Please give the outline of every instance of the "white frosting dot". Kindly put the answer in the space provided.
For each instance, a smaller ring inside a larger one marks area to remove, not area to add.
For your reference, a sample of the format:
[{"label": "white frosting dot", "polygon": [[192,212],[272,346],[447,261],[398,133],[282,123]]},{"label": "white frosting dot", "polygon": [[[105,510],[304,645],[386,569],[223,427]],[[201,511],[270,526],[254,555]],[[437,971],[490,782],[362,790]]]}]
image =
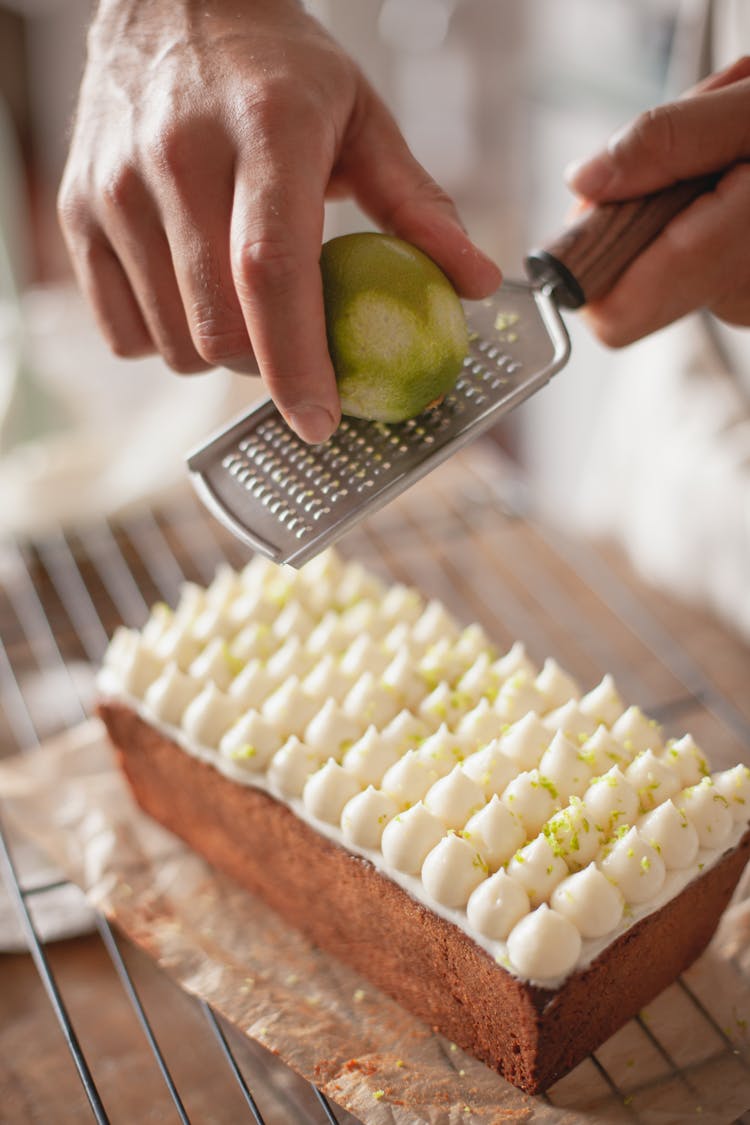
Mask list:
[{"label": "white frosting dot", "polygon": [[445,823],[448,828],[458,829],[463,827],[470,816],[485,804],[484,792],[481,786],[466,775],[457,765],[447,776],[438,780],[428,791],[424,799],[425,806]]},{"label": "white frosting dot", "polygon": [[668,869],[682,869],[694,864],[699,848],[699,841],[697,831],[684,812],[679,811],[672,800],[667,800],[640,819],[637,825],[640,835],[653,847],[657,850]]},{"label": "white frosting dot", "polygon": [[394,691],[400,707],[417,707],[427,693],[424,681],[414,670],[412,655],[406,650],[399,650],[382,673],[382,683]]},{"label": "white frosting dot", "polygon": [[580,798],[572,797],[568,805],[554,814],[544,827],[544,832],[557,854],[561,856],[572,871],[588,864],[597,854],[600,844],[600,835],[596,830]]},{"label": "white frosting dot", "polygon": [[495,709],[502,720],[508,723],[515,723],[530,712],[539,713],[544,706],[544,698],[531,677],[526,673],[518,671],[502,684],[495,703]]},{"label": "white frosting dot", "polygon": [[577,700],[571,700],[545,715],[543,721],[548,730],[554,732],[560,730],[575,745],[583,745],[596,728],[597,724],[593,718],[582,710]]},{"label": "white frosting dot", "polygon": [[727,800],[729,809],[736,823],[746,823],[750,818],[750,770],[746,765],[740,764],[730,769],[713,774],[713,781],[717,792]]},{"label": "white frosting dot", "polygon": [[507,861],[525,840],[526,834],[519,818],[502,803],[498,796],[494,795],[489,802],[469,819],[462,834],[478,849],[490,869],[494,870]]},{"label": "white frosting dot", "polygon": [[687,787],[699,783],[704,776],[708,776],[709,770],[707,759],[695,742],[691,735],[687,734],[682,739],[671,741],[663,752],[662,759],[678,773],[681,787]]},{"label": "white frosting dot", "polygon": [[508,809],[516,814],[530,834],[536,833],[549,818],[559,803],[557,790],[552,782],[542,776],[538,770],[534,769],[520,774],[507,785],[501,799]]},{"label": "white frosting dot", "polygon": [[639,805],[638,795],[633,787],[627,780],[618,766],[613,766],[609,771],[594,780],[585,792],[583,798],[584,805],[597,830],[609,835],[622,825],[633,823],[638,815]]},{"label": "white frosting dot", "polygon": [[343,806],[359,791],[360,787],[356,779],[331,758],[326,764],[308,778],[303,791],[302,798],[306,809],[311,816],[331,824],[339,825]]},{"label": "white frosting dot", "polygon": [[614,738],[606,727],[599,725],[594,733],[584,740],[580,749],[580,755],[582,759],[589,767],[594,777],[600,776],[608,771],[613,765],[626,766],[630,759],[620,744]]},{"label": "white frosting dot", "polygon": [[511,931],[508,937],[508,952],[513,967],[523,977],[544,982],[564,976],[574,968],[581,951],[581,936],[576,926],[567,918],[544,904],[523,917]]},{"label": "white frosting dot", "polygon": [[401,805],[411,804],[421,799],[438,777],[437,773],[418,758],[416,751],[410,750],[386,771],[381,783],[381,788],[395,799]]},{"label": "white frosting dot", "polygon": [[385,826],[398,812],[397,804],[388,795],[370,785],[367,789],[351,798],[343,808],[341,816],[341,828],[345,840],[358,847],[373,849],[379,848]]},{"label": "white frosting dot", "polygon": [[658,724],[644,715],[640,708],[636,706],[631,706],[618,718],[611,728],[613,736],[619,741],[631,759],[645,750],[650,749],[657,753],[664,748]]},{"label": "white frosting dot", "polygon": [[493,740],[491,743],[467,757],[460,766],[468,776],[481,785],[487,798],[493,795],[502,793],[508,783],[516,774],[516,766],[503,754],[499,740]]},{"label": "white frosting dot", "polygon": [[182,717],[181,728],[189,738],[213,750],[217,747],[222,736],[237,719],[240,711],[239,705],[235,699],[219,690],[213,683],[208,683],[204,689],[189,703]]},{"label": "white frosting dot", "polygon": [[564,860],[556,854],[549,840],[544,835],[540,835],[513,855],[507,866],[507,873],[521,884],[527,892],[532,905],[535,906],[548,899],[555,886],[568,875],[568,869]]},{"label": "white frosting dot", "polygon": [[318,661],[307,674],[302,682],[303,691],[312,698],[316,698],[322,701],[332,699],[340,703],[353,685],[353,679],[343,673],[338,660],[332,654],[327,654]]},{"label": "white frosting dot", "polygon": [[537,669],[527,654],[523,642],[517,641],[512,645],[511,649],[492,664],[492,670],[494,674],[501,682],[505,681],[518,673],[523,673],[529,680],[533,680],[537,674]]},{"label": "white frosting dot", "polygon": [[296,798],[302,795],[306,781],[320,767],[320,758],[295,736],[291,736],[272,757],[268,770],[268,777],[270,784],[287,798]]},{"label": "white frosting dot", "polygon": [[676,794],[681,787],[679,777],[675,770],[655,756],[651,749],[638,754],[625,771],[625,776],[638,794],[641,811],[646,812]]},{"label": "white frosting dot", "polygon": [[313,666],[314,657],[305,651],[299,637],[292,635],[268,658],[267,667],[269,675],[279,683],[291,676],[296,676],[301,680]]},{"label": "white frosting dot", "polygon": [[481,857],[468,841],[452,833],[444,837],[426,856],[421,871],[422,882],[428,895],[443,906],[460,909],[465,906],[473,890],[485,879],[487,872]]},{"label": "white frosting dot", "polygon": [[340,666],[340,671],[354,682],[367,672],[376,677],[384,672],[389,662],[389,654],[367,634],[361,634],[353,640],[345,652],[341,655]]},{"label": "white frosting dot", "polygon": [[401,754],[410,749],[415,749],[429,733],[429,728],[415,715],[407,709],[402,709],[386,726],[382,732],[397,752]]},{"label": "white frosting dot", "polygon": [[636,828],[632,827],[628,832],[606,849],[598,865],[607,877],[618,886],[627,902],[637,904],[647,902],[658,894],[664,883],[666,875],[664,863],[657,851],[643,839]]},{"label": "white frosting dot", "polygon": [[360,779],[363,783],[379,785],[386,771],[399,759],[399,755],[387,737],[380,733],[374,726],[370,726],[360,738],[354,742],[344,754],[342,761],[342,765]]},{"label": "white frosting dot", "polygon": [[278,681],[270,675],[260,659],[252,659],[238,674],[231,683],[228,692],[232,698],[236,699],[243,709],[257,709],[278,685]]},{"label": "white frosting dot", "polygon": [[365,672],[357,681],[346,696],[342,705],[344,713],[359,722],[361,731],[371,724],[380,729],[393,719],[401,708],[401,703],[394,690],[379,682],[371,672]]},{"label": "white frosting dot", "polygon": [[196,680],[204,684],[210,681],[216,684],[222,691],[226,691],[233,678],[233,671],[227,658],[230,654],[225,641],[217,637],[209,641],[201,653],[195,657],[189,668],[189,674]]},{"label": "white frosting dot", "polygon": [[711,778],[706,778],[697,785],[683,790],[674,799],[679,810],[683,811],[696,829],[701,847],[711,849],[721,848],[725,845],[731,833],[733,825],[733,817],[726,798],[717,790]]},{"label": "white frosting dot", "polygon": [[422,802],[418,802],[406,811],[395,816],[386,826],[383,832],[381,843],[381,848],[385,861],[397,870],[409,874],[418,874],[427,855],[446,832],[444,824],[426,808]]},{"label": "white frosting dot", "polygon": [[170,663],[156,680],[147,689],[144,700],[145,706],[149,713],[162,722],[178,726],[187,706],[201,689],[201,685],[189,675],[181,671],[176,664]]},{"label": "white frosting dot", "polygon": [[304,741],[310,748],[321,756],[329,756],[338,757],[362,735],[362,724],[344,713],[340,705],[330,698],[310,719],[304,731]]},{"label": "white frosting dot", "polygon": [[538,765],[551,739],[550,733],[534,711],[529,711],[524,717],[513,723],[500,739],[500,745],[503,752],[519,769],[529,770]]},{"label": "white frosting dot", "polygon": [[477,703],[481,698],[489,693],[495,693],[499,690],[500,680],[491,668],[492,658],[489,653],[485,652],[479,654],[473,663],[466,671],[458,682],[457,690]]},{"label": "white frosting dot", "polygon": [[591,780],[592,772],[586,763],[580,757],[577,749],[563,733],[558,731],[542,757],[539,766],[539,773],[552,782],[560,795],[581,795]]},{"label": "white frosting dot", "polygon": [[241,716],[224,734],[219,744],[220,754],[243,768],[256,772],[264,770],[273,754],[279,749],[282,741],[276,728],[255,711],[250,711]]},{"label": "white frosting dot", "polygon": [[266,698],[260,710],[267,720],[275,725],[284,738],[294,735],[301,736],[306,726],[318,709],[318,703],[305,694],[297,676],[290,676]]},{"label": "white frosting dot", "polygon": [[536,678],[535,685],[542,695],[544,700],[543,713],[554,710],[571,698],[578,699],[580,695],[580,689],[574,678],[562,669],[558,663],[552,658],[547,658],[540,673]]},{"label": "white frosting dot", "polygon": [[470,926],[486,937],[498,941],[505,940],[511,930],[530,909],[529,898],[524,888],[504,871],[499,871],[479,884],[472,893],[467,904],[467,918]]},{"label": "white frosting dot", "polygon": [[463,757],[463,752],[456,736],[449,731],[446,725],[442,724],[436,732],[424,740],[416,751],[417,759],[439,776],[446,776]]},{"label": "white frosting dot", "polygon": [[[163,667],[163,661],[146,647],[136,634],[128,635],[121,633],[119,640],[122,655],[119,662],[118,677],[123,689],[137,699],[142,699],[150,686],[161,674]],[[180,664],[173,657],[173,662]]]},{"label": "white frosting dot", "polygon": [[597,724],[602,724],[606,727],[611,727],[623,711],[623,702],[618,692],[613,678],[610,674],[606,674],[598,685],[585,695],[580,702],[581,711],[595,720]]},{"label": "white frosting dot", "polygon": [[552,907],[571,921],[585,939],[602,937],[614,930],[620,922],[623,914],[624,904],[622,895],[592,862],[583,869],[565,878],[552,892],[550,903]]},{"label": "white frosting dot", "polygon": [[456,728],[456,736],[462,746],[468,752],[487,744],[499,734],[500,723],[496,712],[487,698],[483,698],[462,717]]}]

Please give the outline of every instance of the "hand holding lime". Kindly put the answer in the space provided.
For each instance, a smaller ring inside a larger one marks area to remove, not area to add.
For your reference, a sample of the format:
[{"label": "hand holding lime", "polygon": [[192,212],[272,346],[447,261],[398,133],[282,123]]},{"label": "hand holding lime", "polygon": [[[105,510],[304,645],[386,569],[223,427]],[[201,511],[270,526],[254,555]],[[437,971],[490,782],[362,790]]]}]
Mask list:
[{"label": "hand holding lime", "polygon": [[468,331],[462,305],[450,281],[430,258],[413,246],[397,238],[375,233],[357,233],[334,238],[323,245],[321,263],[328,344],[344,414],[385,422],[401,422],[438,403],[455,384],[468,350]]}]

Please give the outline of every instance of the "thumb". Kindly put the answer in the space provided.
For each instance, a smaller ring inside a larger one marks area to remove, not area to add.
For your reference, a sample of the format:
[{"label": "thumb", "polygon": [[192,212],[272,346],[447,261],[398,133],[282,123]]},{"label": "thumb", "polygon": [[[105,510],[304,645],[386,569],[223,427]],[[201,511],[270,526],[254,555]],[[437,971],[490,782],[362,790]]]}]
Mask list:
[{"label": "thumb", "polygon": [[643,195],[680,181],[723,169],[750,158],[750,77],[729,85],[713,89],[646,111],[613,137],[605,149],[590,159],[566,169],[566,180],[570,188],[579,195],[599,202]]},{"label": "thumb", "polygon": [[462,225],[453,202],[412,155],[396,123],[382,102],[369,87],[362,93],[365,100],[357,130],[348,142],[339,170],[361,207],[381,228],[416,245],[435,261],[447,275],[462,296],[476,299],[494,292],[503,278],[499,268],[472,242]]}]

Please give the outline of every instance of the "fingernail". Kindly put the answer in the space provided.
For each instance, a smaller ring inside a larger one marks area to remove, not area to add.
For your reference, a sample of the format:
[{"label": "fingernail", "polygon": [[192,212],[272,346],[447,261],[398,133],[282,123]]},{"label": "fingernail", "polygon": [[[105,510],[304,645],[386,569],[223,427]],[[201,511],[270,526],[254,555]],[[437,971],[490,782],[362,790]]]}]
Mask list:
[{"label": "fingernail", "polygon": [[304,406],[288,413],[286,419],[291,428],[306,442],[310,444],[318,444],[327,440],[337,426],[330,413],[324,408],[316,406]]},{"label": "fingernail", "polygon": [[564,172],[564,178],[567,185],[578,194],[585,196],[596,196],[606,189],[612,178],[614,170],[608,155],[600,154],[590,159],[576,161],[568,165]]}]

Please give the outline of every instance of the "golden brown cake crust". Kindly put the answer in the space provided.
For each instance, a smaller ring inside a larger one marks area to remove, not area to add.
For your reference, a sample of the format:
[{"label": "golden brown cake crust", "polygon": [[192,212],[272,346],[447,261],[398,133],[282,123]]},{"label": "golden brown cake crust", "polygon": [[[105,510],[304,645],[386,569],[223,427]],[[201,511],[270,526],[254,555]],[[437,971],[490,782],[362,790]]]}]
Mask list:
[{"label": "golden brown cake crust", "polygon": [[525,984],[507,972],[457,927],[427,909],[361,857],[354,856],[311,828],[284,805],[261,790],[237,784],[180,749],[123,704],[106,701],[99,709],[137,802],[147,812],[244,887],[262,897],[279,914],[323,948],[352,966],[414,1013],[529,1093],[540,1092],[584,1058],[678,976],[706,948],[750,854],[750,832],[709,871],[694,880],[661,910],[642,919],[610,945],[588,968],[571,975],[557,991]]}]

